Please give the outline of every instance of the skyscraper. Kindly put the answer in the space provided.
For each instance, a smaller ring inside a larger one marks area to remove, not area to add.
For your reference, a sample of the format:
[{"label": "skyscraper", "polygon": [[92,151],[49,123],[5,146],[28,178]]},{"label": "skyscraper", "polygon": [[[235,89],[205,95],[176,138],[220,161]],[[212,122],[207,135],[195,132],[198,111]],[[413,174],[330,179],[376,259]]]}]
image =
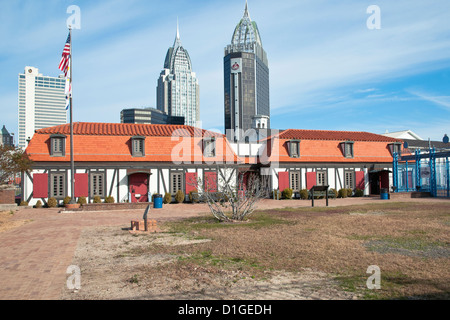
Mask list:
[{"label": "skyscraper", "polygon": [[200,119],[199,86],[196,75],[192,70],[192,64],[187,50],[182,46],[180,38],[178,24],[177,25],[177,31],[175,40],[173,46],[168,49],[165,60],[164,67],[158,80],[157,91],[157,108],[171,116],[181,116],[185,118],[185,125],[195,126]]},{"label": "skyscraper", "polygon": [[19,87],[18,108],[18,146],[22,148],[27,148],[27,139],[32,138],[35,130],[67,123],[67,116],[65,94],[65,80],[64,76],[56,77],[42,76],[37,68],[26,66],[23,74],[19,74],[18,83]]},{"label": "skyscraper", "polygon": [[[244,16],[237,25],[232,36],[231,44],[225,48],[224,67],[224,97],[225,129],[229,139],[240,140],[245,132],[250,129],[256,124],[261,128],[270,128],[269,72],[267,55],[263,47],[259,31],[256,22],[252,21],[249,14],[247,2],[246,1]],[[233,130],[233,135],[231,135],[229,130]]]}]

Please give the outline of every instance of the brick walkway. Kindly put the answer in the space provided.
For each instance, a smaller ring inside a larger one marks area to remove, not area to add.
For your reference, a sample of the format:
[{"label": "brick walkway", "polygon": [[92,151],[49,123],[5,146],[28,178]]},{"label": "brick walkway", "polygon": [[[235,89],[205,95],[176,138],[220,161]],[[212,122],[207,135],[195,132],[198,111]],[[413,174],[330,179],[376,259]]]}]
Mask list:
[{"label": "brick walkway", "polygon": [[[129,227],[132,219],[142,219],[143,210],[126,211],[59,213],[59,209],[42,209],[20,208],[14,215],[13,220],[24,220],[31,219],[32,221],[18,228],[0,233],[0,300],[39,300],[44,299],[55,300],[59,298],[67,279],[66,270],[71,264],[78,240],[83,229],[90,226],[114,226]],[[199,215],[208,212],[206,204],[174,204],[172,205],[165,205],[163,209],[152,210],[148,218],[164,221]],[[287,207],[311,207],[311,201],[283,201],[265,200],[259,203],[259,208],[264,209]],[[334,206],[384,201],[376,198],[353,198],[351,199],[342,199],[330,200],[329,205]],[[406,199],[403,201],[449,201],[440,199]],[[325,206],[325,200],[315,200],[315,206]]]}]

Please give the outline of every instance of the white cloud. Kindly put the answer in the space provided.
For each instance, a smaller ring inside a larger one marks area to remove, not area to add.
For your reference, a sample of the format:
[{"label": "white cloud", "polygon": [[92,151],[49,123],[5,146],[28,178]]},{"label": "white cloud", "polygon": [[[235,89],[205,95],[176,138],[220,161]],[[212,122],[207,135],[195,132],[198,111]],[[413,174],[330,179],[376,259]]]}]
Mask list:
[{"label": "white cloud", "polygon": [[407,90],[407,92],[424,100],[427,101],[431,102],[441,107],[445,107],[448,110],[450,110],[450,96],[431,95],[427,93],[420,92],[412,90]]}]

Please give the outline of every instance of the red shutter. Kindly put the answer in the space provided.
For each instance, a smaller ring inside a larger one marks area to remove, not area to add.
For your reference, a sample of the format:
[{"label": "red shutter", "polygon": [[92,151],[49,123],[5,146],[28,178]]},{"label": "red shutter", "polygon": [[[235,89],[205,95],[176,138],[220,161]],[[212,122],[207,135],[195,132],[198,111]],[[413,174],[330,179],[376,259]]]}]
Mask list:
[{"label": "red shutter", "polygon": [[314,186],[317,184],[316,179],[316,172],[307,172],[306,175],[306,179],[307,189],[309,190]]},{"label": "red shutter", "polygon": [[187,172],[185,175],[185,188],[186,194],[190,194],[188,193],[195,190],[197,190],[197,173],[191,173]]},{"label": "red shutter", "polygon": [[357,189],[365,190],[365,183],[364,172],[362,171],[356,171],[355,174],[355,185]]},{"label": "red shutter", "polygon": [[36,198],[47,198],[48,196],[48,174],[33,174],[33,197]]},{"label": "red shutter", "polygon": [[89,195],[89,184],[88,175],[87,173],[81,174],[77,174],[76,172],[74,179],[75,179],[74,188],[74,196],[77,197],[88,197]]},{"label": "red shutter", "polygon": [[210,192],[217,192],[217,172],[205,172],[205,189]]},{"label": "red shutter", "polygon": [[279,190],[282,191],[289,187],[289,172],[279,172],[278,175],[278,180]]}]

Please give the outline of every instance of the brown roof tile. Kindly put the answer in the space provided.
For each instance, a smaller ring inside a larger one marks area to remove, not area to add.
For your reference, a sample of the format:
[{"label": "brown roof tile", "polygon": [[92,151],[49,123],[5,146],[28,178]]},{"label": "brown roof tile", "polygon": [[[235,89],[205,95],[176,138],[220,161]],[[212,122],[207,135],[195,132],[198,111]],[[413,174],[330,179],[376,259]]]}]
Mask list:
[{"label": "brown roof tile", "polygon": [[[209,136],[222,137],[222,134],[184,125],[167,125],[145,124],[105,123],[77,122],[73,124],[73,133],[76,135],[102,135],[125,136],[159,136],[170,137],[175,133],[176,136]],[[70,124],[64,124],[58,126],[50,127],[37,130],[36,133],[41,134],[70,134]]]},{"label": "brown roof tile", "polygon": [[283,131],[279,133],[279,139],[321,140],[351,141],[395,142],[402,141],[397,139],[376,134],[367,132],[347,131],[339,131],[317,130],[291,129]]}]

